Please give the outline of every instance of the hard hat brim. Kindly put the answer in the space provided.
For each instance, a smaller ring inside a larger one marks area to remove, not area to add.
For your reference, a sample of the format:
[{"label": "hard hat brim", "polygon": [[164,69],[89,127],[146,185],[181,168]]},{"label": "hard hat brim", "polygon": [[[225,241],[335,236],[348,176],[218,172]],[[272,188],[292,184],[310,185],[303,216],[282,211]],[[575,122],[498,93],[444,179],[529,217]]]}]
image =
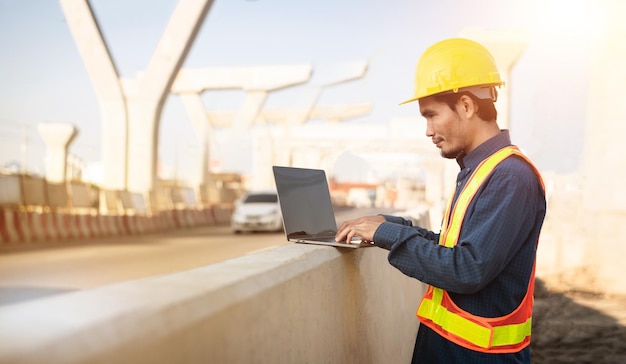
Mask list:
[{"label": "hard hat brim", "polygon": [[398,104],[401,105],[402,105],[416,101],[417,101],[422,97],[414,97],[412,98],[407,100],[400,103]]},{"label": "hard hat brim", "polygon": [[[463,91],[468,91],[472,93],[476,96],[481,99],[489,98],[485,94],[481,92],[479,93],[474,90],[478,88],[481,89],[491,88],[491,87],[495,88],[499,88],[504,86],[506,82],[500,81],[502,82],[480,85],[476,85],[472,86],[464,87],[460,89],[452,90],[448,90],[427,95],[419,96],[415,96],[407,100],[400,103],[399,105],[403,105],[409,103],[428,97],[453,92],[455,93]],[[491,98],[494,102],[497,100],[492,97]]]}]

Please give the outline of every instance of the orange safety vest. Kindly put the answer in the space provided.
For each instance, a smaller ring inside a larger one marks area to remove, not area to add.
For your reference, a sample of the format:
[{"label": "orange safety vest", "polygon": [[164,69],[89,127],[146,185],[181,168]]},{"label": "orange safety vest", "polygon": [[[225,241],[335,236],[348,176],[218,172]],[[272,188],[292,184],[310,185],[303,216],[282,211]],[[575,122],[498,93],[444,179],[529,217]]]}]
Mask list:
[{"label": "orange safety vest", "polygon": [[[446,339],[471,350],[488,353],[510,353],[517,352],[530,344],[535,267],[533,266],[526,294],[518,307],[510,314],[494,318],[487,318],[474,315],[463,310],[454,303],[445,289],[429,286],[418,308],[416,313],[421,323],[429,327]],[[448,204],[442,225],[445,230],[440,233],[439,244],[451,248],[457,244],[462,223],[468,207],[480,187],[498,164],[506,158],[513,155],[519,156],[526,160],[534,170],[545,191],[541,175],[531,161],[514,146],[508,146],[495,153],[481,163],[473,173],[460,194],[454,206],[452,206],[453,195]]]}]

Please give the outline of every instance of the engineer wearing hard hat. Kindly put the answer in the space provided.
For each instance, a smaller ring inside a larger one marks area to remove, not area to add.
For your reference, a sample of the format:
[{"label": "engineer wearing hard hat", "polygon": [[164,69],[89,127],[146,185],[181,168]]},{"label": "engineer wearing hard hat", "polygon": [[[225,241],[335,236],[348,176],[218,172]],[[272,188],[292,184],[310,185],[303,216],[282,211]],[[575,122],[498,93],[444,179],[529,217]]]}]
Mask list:
[{"label": "engineer wearing hard hat", "polygon": [[482,45],[466,39],[454,38],[435,43],[425,51],[417,64],[414,96],[405,102],[418,101],[421,114],[426,119],[426,133],[445,158],[455,158],[460,168],[454,191],[449,200],[439,234],[417,226],[400,217],[387,215],[367,216],[344,222],[335,238],[342,240],[357,236],[389,251],[388,261],[403,273],[430,285],[415,312],[420,323],[413,354],[413,363],[530,363],[530,345],[536,249],[546,210],[544,187],[540,174],[529,159],[512,145],[508,131],[498,129],[496,108],[497,88],[503,85],[492,55]]}]

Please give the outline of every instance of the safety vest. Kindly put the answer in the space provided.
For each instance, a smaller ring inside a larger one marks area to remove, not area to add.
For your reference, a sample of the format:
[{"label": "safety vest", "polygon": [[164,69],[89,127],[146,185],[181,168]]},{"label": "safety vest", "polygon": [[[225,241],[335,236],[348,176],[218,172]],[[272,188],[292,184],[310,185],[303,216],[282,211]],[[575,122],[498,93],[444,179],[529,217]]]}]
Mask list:
[{"label": "safety vest", "polygon": [[[526,294],[518,307],[510,314],[494,318],[487,318],[474,315],[459,308],[452,300],[446,290],[435,287],[429,286],[418,308],[416,313],[421,323],[429,327],[446,339],[471,350],[488,353],[511,353],[519,351],[530,344],[535,267],[533,266]],[[468,207],[480,187],[498,164],[506,158],[513,155],[519,156],[528,162],[535,172],[543,188],[543,182],[539,172],[529,159],[521,153],[516,146],[508,146],[495,153],[481,163],[473,173],[458,197],[456,203],[452,206],[453,194],[448,204],[442,225],[443,230],[440,235],[439,244],[451,248],[457,244],[462,223]]]}]

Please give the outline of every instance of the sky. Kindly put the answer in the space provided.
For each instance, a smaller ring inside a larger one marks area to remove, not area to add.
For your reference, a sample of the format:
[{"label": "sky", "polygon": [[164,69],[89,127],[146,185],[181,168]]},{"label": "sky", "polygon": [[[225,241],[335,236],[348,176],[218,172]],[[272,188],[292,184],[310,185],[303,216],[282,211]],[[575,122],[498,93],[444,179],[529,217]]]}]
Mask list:
[{"label": "sky", "polygon": [[[511,131],[514,143],[520,145],[542,169],[565,173],[575,171],[580,163],[584,136],[590,43],[597,25],[593,0],[440,0],[330,0],[308,1],[270,0],[215,0],[182,67],[195,68],[217,66],[247,66],[309,63],[316,71],[340,62],[368,60],[368,73],[361,79],[324,90],[318,104],[372,102],[374,111],[350,123],[385,123],[394,118],[416,118],[415,128],[406,132],[424,134],[416,103],[399,107],[399,103],[411,96],[415,65],[421,53],[431,44],[444,38],[455,37],[465,28],[476,27],[491,30],[522,28],[529,31],[529,45],[514,66],[508,86],[511,97]],[[29,172],[43,174],[44,143],[37,132],[37,124],[48,122],[72,123],[80,131],[69,151],[88,164],[100,161],[101,127],[100,110],[95,93],[66,23],[59,2],[51,0],[0,0],[0,165],[25,161]],[[146,68],[177,1],[173,0],[91,0],[92,6],[121,77],[133,77]],[[190,121],[178,97],[172,94],[166,101],[159,128],[159,162],[171,170],[185,168],[185,155],[198,146]],[[207,108],[236,108],[243,95],[240,91],[209,91],[202,96]],[[270,94],[265,107],[290,105],[298,91],[297,87]]]}]

